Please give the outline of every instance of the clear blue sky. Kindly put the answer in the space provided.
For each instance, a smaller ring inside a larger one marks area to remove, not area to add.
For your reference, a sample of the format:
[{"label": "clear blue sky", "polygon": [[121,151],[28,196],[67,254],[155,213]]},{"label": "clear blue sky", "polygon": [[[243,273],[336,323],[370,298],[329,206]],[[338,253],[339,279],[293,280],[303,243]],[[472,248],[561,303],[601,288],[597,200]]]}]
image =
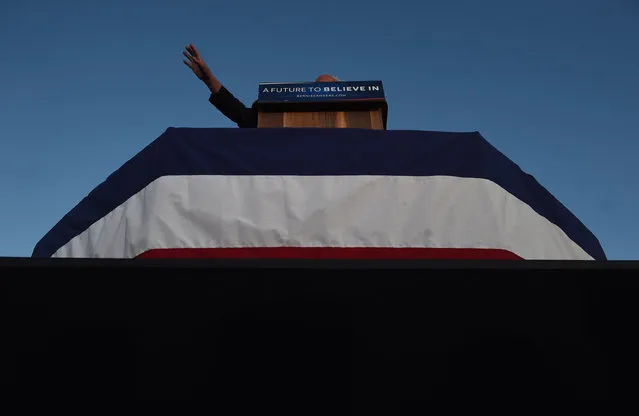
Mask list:
[{"label": "clear blue sky", "polygon": [[249,104],[255,99],[259,81],[309,81],[324,72],[349,80],[383,80],[390,109],[388,129],[477,131],[547,188],[596,234],[610,259],[639,259],[639,137],[639,1],[635,0],[410,0],[238,1],[182,0],[178,1],[10,0],[0,2],[0,256],[29,256],[36,242],[64,215],[105,178],[170,127],[235,127],[208,103],[208,91],[182,62],[184,45],[194,43],[217,76],[237,96]]}]

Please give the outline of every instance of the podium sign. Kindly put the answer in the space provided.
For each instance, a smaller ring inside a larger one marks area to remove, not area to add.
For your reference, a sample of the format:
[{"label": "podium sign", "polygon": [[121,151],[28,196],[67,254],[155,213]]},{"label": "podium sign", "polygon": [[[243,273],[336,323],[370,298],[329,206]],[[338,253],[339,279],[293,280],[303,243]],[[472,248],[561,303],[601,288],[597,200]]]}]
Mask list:
[{"label": "podium sign", "polygon": [[296,83],[260,83],[259,88],[258,101],[263,102],[303,102],[320,101],[324,102],[331,101],[364,100],[385,100],[383,86],[381,81],[371,81],[349,82],[339,81],[337,82],[318,82]]},{"label": "podium sign", "polygon": [[258,127],[307,127],[385,129],[386,125],[388,107],[386,102],[382,81],[337,81],[335,82],[268,82],[259,84],[258,99],[256,103],[258,114]]}]

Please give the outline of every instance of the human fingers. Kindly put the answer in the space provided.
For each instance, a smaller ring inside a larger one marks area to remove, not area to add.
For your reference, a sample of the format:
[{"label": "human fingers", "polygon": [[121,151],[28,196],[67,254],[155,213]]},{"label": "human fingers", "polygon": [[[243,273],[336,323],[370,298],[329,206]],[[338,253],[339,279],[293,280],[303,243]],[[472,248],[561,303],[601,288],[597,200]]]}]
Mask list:
[{"label": "human fingers", "polygon": [[197,49],[194,44],[189,44],[190,49],[191,48],[193,56],[199,59],[200,57],[199,51]]},{"label": "human fingers", "polygon": [[194,57],[187,53],[188,52],[183,52],[184,56],[191,62],[194,63],[195,61]]}]

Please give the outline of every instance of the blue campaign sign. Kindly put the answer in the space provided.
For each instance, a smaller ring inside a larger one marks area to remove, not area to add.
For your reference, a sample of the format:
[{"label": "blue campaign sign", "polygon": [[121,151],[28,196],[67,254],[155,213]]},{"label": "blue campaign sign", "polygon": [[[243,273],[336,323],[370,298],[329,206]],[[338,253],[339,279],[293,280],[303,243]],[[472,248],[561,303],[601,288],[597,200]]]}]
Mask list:
[{"label": "blue campaign sign", "polygon": [[319,101],[370,100],[385,99],[384,95],[383,86],[381,81],[339,81],[335,82],[316,82],[294,83],[260,83],[259,88],[258,101],[263,102],[296,102]]}]

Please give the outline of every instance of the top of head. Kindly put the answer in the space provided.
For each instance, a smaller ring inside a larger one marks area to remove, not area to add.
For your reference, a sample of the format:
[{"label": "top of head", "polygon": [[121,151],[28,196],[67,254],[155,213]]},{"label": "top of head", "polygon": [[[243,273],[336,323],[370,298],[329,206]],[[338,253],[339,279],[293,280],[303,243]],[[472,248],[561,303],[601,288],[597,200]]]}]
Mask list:
[{"label": "top of head", "polygon": [[323,74],[316,78],[315,82],[333,82],[338,81],[340,80],[336,77],[328,74]]}]

